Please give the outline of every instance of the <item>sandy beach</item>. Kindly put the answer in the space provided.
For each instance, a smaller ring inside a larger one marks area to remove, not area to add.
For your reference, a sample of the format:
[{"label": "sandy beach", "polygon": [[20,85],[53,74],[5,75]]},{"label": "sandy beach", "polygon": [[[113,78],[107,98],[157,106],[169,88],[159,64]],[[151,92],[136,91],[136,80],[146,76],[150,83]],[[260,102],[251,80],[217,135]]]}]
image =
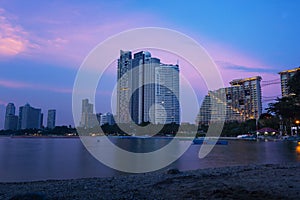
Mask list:
[{"label": "sandy beach", "polygon": [[175,169],[171,169],[163,172],[156,172],[144,174],[130,175],[122,175],[117,177],[101,178],[94,178],[70,180],[55,180],[31,182],[13,183],[0,183],[0,199],[300,199],[300,163],[295,164],[273,164],[241,166],[205,169],[181,172]]}]

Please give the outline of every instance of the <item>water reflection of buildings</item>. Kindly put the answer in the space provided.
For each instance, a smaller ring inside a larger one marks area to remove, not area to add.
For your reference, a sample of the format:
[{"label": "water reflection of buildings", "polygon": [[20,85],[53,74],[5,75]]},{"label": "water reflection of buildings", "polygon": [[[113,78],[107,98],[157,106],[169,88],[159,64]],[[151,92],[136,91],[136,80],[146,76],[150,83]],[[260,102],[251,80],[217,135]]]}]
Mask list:
[{"label": "water reflection of buildings", "polygon": [[261,91],[261,87],[260,85],[261,77],[259,76],[249,78],[241,79],[237,79],[230,82],[230,87],[223,88],[213,91],[209,91],[208,95],[206,95],[204,99],[197,118],[197,123],[207,125],[211,122],[218,121],[225,118],[226,121],[237,121],[241,122],[250,119],[257,119],[262,112]]}]

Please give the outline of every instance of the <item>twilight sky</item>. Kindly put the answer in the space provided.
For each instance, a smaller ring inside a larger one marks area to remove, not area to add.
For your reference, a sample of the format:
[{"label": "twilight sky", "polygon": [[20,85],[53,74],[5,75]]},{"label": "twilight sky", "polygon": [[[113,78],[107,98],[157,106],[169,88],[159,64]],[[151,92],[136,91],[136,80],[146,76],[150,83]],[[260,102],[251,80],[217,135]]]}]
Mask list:
[{"label": "twilight sky", "polygon": [[[298,67],[300,63],[300,28],[299,24],[300,18],[299,8],[300,2],[296,1],[250,1],[246,3],[237,1],[150,1],[83,1],[75,0],[71,1],[9,0],[1,0],[0,6],[0,130],[3,126],[4,106],[9,102],[13,102],[18,107],[28,102],[34,107],[39,107],[46,114],[48,109],[52,108],[57,109],[57,125],[73,124],[72,113],[72,89],[76,74],[83,60],[96,45],[113,35],[131,28],[150,27],[161,27],[177,30],[193,38],[206,49],[218,66],[226,86],[230,80],[258,75],[262,76],[263,81],[279,79],[278,72],[286,69]],[[97,93],[97,98],[109,99],[112,86],[116,80],[115,76],[116,66],[112,65],[104,82],[107,86]],[[267,106],[266,97],[280,96],[280,88],[279,84],[263,86],[263,103]],[[103,112],[110,111],[110,100],[98,106],[96,101],[97,112]],[[201,85],[197,91],[200,101],[208,90]],[[162,61],[171,62],[165,56],[154,51],[153,55],[160,57]],[[187,77],[195,85],[202,81]],[[186,66],[180,66],[183,72]],[[262,81],[262,85],[267,83]]]}]

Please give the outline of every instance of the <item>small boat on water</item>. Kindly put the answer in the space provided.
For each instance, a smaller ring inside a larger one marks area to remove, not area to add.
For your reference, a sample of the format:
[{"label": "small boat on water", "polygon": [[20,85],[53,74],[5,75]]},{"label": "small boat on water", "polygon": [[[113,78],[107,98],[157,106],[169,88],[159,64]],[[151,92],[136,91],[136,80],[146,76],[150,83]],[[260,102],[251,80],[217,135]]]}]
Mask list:
[{"label": "small boat on water", "polygon": [[194,144],[205,144],[212,145],[216,144],[217,145],[228,145],[228,141],[226,140],[210,139],[199,138],[195,138],[193,141]]},{"label": "small boat on water", "polygon": [[237,139],[246,140],[257,140],[257,137],[254,135],[245,134],[243,135],[239,135],[238,134]]}]

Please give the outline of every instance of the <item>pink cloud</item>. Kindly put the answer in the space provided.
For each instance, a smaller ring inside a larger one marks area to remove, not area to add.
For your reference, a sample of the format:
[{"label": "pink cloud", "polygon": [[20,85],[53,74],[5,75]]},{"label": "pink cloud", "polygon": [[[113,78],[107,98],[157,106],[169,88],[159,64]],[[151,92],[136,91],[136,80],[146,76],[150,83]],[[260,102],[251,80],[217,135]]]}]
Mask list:
[{"label": "pink cloud", "polygon": [[7,103],[7,102],[0,99],[0,105],[3,104],[1,105],[6,105]]},{"label": "pink cloud", "polygon": [[0,87],[3,87],[15,89],[28,89],[39,90],[43,90],[55,92],[60,93],[72,93],[73,90],[69,88],[59,88],[51,86],[43,85],[39,85],[28,83],[18,81],[6,80],[0,80]]},{"label": "pink cloud", "polygon": [[[138,17],[131,16],[137,20],[131,21],[131,17],[121,18],[118,12],[113,13],[105,10],[98,14],[91,15],[86,11],[92,8],[81,7],[80,9],[75,6],[64,5],[63,7],[58,7],[54,15],[50,8],[37,16],[34,14],[28,18],[20,20],[21,16],[13,15],[0,8],[0,55],[5,56],[12,56],[20,54],[24,57],[38,61],[44,61],[67,67],[72,67],[77,69],[91,50],[98,44],[107,38],[122,31],[139,26],[138,24],[144,24],[144,18],[150,19],[154,17],[141,13],[137,13]],[[27,29],[26,22],[35,23],[35,26]]]},{"label": "pink cloud", "polygon": [[244,51],[239,48],[235,47],[230,44],[227,44],[223,41],[219,41],[209,38],[205,37],[199,39],[200,44],[204,47],[215,62],[220,63],[233,63],[238,66],[245,66],[251,68],[270,69],[274,68],[273,67],[259,59],[259,58],[255,57],[247,52]]},{"label": "pink cloud", "polygon": [[10,88],[20,89],[23,88],[30,88],[35,86],[27,83],[25,83],[16,81],[4,80],[0,80],[0,86]]},{"label": "pink cloud", "polygon": [[17,25],[15,25],[11,22],[13,17],[8,15],[4,9],[0,8],[0,55],[5,56],[11,56],[24,52],[29,44],[27,38],[27,32],[25,32],[21,26]]},{"label": "pink cloud", "polygon": [[28,33],[27,38],[30,44],[23,55],[32,60],[55,64],[59,66],[70,67],[77,69],[91,50],[97,45],[109,37],[131,28],[136,28],[141,26],[145,26],[145,21],[149,24],[153,23],[158,24],[161,22],[157,15],[139,11],[131,12],[126,11],[118,6],[112,8],[111,3],[103,2],[98,2],[94,4],[88,4],[82,3],[76,4],[72,4],[62,2],[42,3],[48,7],[33,13],[31,16],[25,16],[23,12],[18,13],[18,17],[23,20],[17,20]]},{"label": "pink cloud", "polygon": [[[135,13],[125,18],[120,16],[121,13],[103,9],[101,13],[97,12],[87,4],[79,8],[75,6],[65,5],[61,7],[55,7],[56,11],[54,15],[50,8],[37,16],[34,15],[30,17],[30,24],[34,23],[35,27],[31,29],[30,34],[28,34],[28,40],[30,44],[26,50],[22,55],[34,60],[57,64],[60,66],[76,68],[77,69],[91,50],[102,41],[111,36],[125,30],[143,25],[146,17],[148,22],[155,21],[155,16],[151,16],[145,13]],[[24,26],[25,27],[26,20],[23,20]]]},{"label": "pink cloud", "polygon": [[264,79],[268,79],[268,77],[276,77],[277,71],[274,66],[272,66],[256,57],[240,49],[229,44],[227,44],[223,41],[218,41],[214,39],[207,37],[203,35],[199,35],[199,33],[191,33],[202,47],[206,49],[207,52],[218,66],[221,72],[224,79],[224,84],[228,84],[232,79],[241,78],[247,76],[258,75],[262,74]]}]

